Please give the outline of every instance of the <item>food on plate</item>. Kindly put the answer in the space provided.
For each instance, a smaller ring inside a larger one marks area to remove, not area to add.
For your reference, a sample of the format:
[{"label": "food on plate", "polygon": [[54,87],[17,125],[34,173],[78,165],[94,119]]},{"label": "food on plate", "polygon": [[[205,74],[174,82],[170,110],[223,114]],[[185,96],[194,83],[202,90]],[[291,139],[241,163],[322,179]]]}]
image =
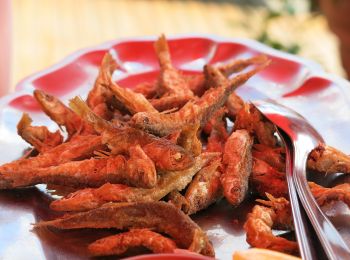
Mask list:
[{"label": "food on plate", "polygon": [[227,62],[229,63],[223,64],[219,64],[217,67],[220,72],[226,77],[230,77],[233,73],[237,73],[240,72],[245,69],[249,66],[253,64],[260,64],[265,62],[266,58],[264,55],[257,55],[250,58],[244,59],[237,59]]},{"label": "food on plate", "polygon": [[17,128],[17,132],[20,137],[35,148],[39,152],[43,152],[52,148],[62,143],[63,141],[63,137],[58,129],[53,133],[48,130],[45,126],[31,126],[32,120],[27,113],[23,113],[22,117],[18,123]]},{"label": "food on plate", "polygon": [[307,164],[308,168],[315,171],[327,174],[337,173],[341,172],[342,173],[350,173],[350,156],[345,154],[338,150],[325,144],[321,144],[313,150],[310,154]]},{"label": "food on plate", "polygon": [[[173,65],[168,44],[164,35],[153,44],[160,68],[156,82],[143,82],[129,89],[114,81],[112,76],[114,72],[122,73],[124,69],[110,53],[106,53],[102,61],[97,78],[85,101],[79,97],[72,98],[67,106],[57,98],[41,90],[35,90],[34,95],[42,109],[60,128],[55,132],[50,132],[46,126],[34,126],[28,113],[23,115],[17,126],[18,134],[33,147],[30,155],[0,166],[0,189],[12,189],[31,186],[38,184],[58,185],[74,188],[73,192],[50,202],[51,210],[67,213],[62,217],[37,223],[35,229],[46,227],[64,229],[95,228],[117,228],[121,233],[99,239],[88,246],[88,250],[92,256],[119,255],[134,247],[145,247],[154,252],[172,252],[183,249],[209,256],[214,256],[214,249],[206,234],[190,217],[224,198],[233,207],[239,206],[247,198],[257,199],[252,210],[248,215],[244,227],[247,233],[247,241],[251,246],[271,249],[292,254],[298,254],[297,243],[273,234],[272,229],[294,230],[288,199],[288,189],[285,177],[285,151],[276,135],[276,128],[251,103],[243,101],[234,91],[269,64],[271,59],[263,55],[229,61],[222,64],[205,64],[202,73],[187,75]],[[349,157],[337,150],[321,143],[310,155],[308,162],[309,169],[324,173],[349,172]],[[349,183],[329,188],[313,183],[308,184],[320,206],[336,201],[342,201],[349,206]],[[258,251],[248,253],[276,256],[268,251]]]},{"label": "food on plate", "polygon": [[188,101],[193,99],[194,95],[192,91],[188,86],[188,83],[180,71],[173,67],[171,60],[169,49],[166,39],[163,34],[155,43],[154,47],[157,54],[158,59],[160,67],[160,73],[158,78],[157,91],[159,98],[151,99],[152,104],[159,112],[164,111],[175,108],[179,108],[186,104]]},{"label": "food on plate", "polygon": [[[274,236],[271,228],[281,230],[293,230],[293,224],[291,208],[288,200],[284,197],[276,198],[267,192],[266,194],[268,201],[259,199],[256,201],[264,205],[255,205],[251,213],[249,213],[244,228],[247,233],[247,242],[254,247],[270,249],[291,254],[298,254],[298,247],[296,242],[288,240],[284,238]],[[326,188],[312,182],[309,182],[310,189],[317,202],[321,207],[333,202],[341,201],[350,207],[350,184],[347,183],[341,184],[331,188]]]},{"label": "food on plate", "polygon": [[150,99],[156,96],[157,94],[157,84],[156,84],[149,82],[143,82],[145,83],[141,83],[135,86],[134,86],[132,90],[136,93],[138,93],[142,94],[148,99]]},{"label": "food on plate", "polygon": [[52,166],[44,168],[37,168],[20,170],[4,173],[0,173],[0,187],[3,189],[10,189],[20,187],[32,186],[36,184],[41,184],[41,183],[72,186],[99,186],[106,182],[128,182],[132,183],[133,181],[127,174],[125,167],[126,163],[123,156],[119,155],[114,157],[104,158],[93,158],[80,161],[71,161],[56,166]]},{"label": "food on plate", "polygon": [[105,119],[109,120],[113,118],[113,105],[115,105],[115,102],[113,102],[113,95],[112,91],[108,87],[110,83],[109,76],[119,67],[115,60],[110,54],[106,54],[103,58],[99,71],[98,75],[93,87],[89,92],[86,101],[88,105],[96,114]]},{"label": "food on plate", "polygon": [[186,213],[188,212],[189,207],[189,203],[187,200],[179,191],[175,190],[171,192],[170,192],[167,197],[167,202],[172,204],[177,208],[181,210]]},{"label": "food on plate", "polygon": [[76,97],[70,103],[73,110],[93,126],[98,133],[102,135],[102,142],[107,145],[111,152],[111,154],[117,154],[125,152],[129,149],[130,146],[140,145],[144,151],[153,161],[158,169],[163,170],[179,170],[187,168],[193,164],[193,156],[184,150],[184,148],[179,146],[164,138],[158,137],[138,129],[127,126],[119,127],[120,128],[114,127],[108,122],[94,114],[82,100]]},{"label": "food on plate", "polygon": [[129,155],[130,157],[126,163],[126,168],[125,173],[131,177],[131,179],[135,181],[135,187],[139,183],[143,183],[142,187],[143,186],[147,188],[151,188],[155,186],[157,182],[157,174],[155,165],[153,161],[149,158],[140,145],[138,145],[129,147]]},{"label": "food on plate", "polygon": [[[36,157],[22,158],[6,164],[0,166],[0,175],[6,177],[5,174],[10,174],[13,172],[22,171],[26,169],[31,170],[38,168],[42,168],[59,165],[71,161],[77,161],[93,157],[95,151],[104,149],[101,136],[94,135],[90,135],[82,136],[79,135],[72,138],[69,142],[65,142],[54,147],[53,148],[38,154]],[[1,183],[1,176],[0,181]]]},{"label": "food on plate", "polygon": [[281,172],[285,171],[285,149],[282,147],[278,147],[276,148],[261,144],[254,144],[254,148],[252,152],[253,157],[260,160],[264,161],[271,166]]},{"label": "food on plate", "polygon": [[36,89],[34,92],[34,96],[40,105],[42,109],[50,118],[52,120],[60,127],[64,126],[66,131],[68,135],[68,139],[72,138],[75,135],[85,135],[94,134],[93,128],[83,120],[75,113],[71,109],[67,107],[59,100],[55,97],[46,93],[41,90]]},{"label": "food on plate", "polygon": [[273,235],[272,228],[285,229],[289,230],[293,229],[291,207],[290,209],[289,201],[284,198],[275,198],[271,195],[267,193],[266,195],[269,200],[268,201],[262,200],[257,201],[264,205],[255,205],[251,213],[249,213],[243,228],[247,231],[247,242],[254,247],[270,249],[290,254],[298,254],[298,244],[294,241],[290,241],[284,238]]},{"label": "food on plate", "polygon": [[288,198],[288,189],[285,177],[285,173],[279,171],[264,161],[254,157],[253,161],[253,165],[250,180],[251,187],[254,192],[258,193],[261,197],[265,197],[265,193],[268,193],[276,197],[283,197]]},{"label": "food on plate", "polygon": [[239,74],[224,84],[214,88],[210,88],[200,97],[186,103],[182,108],[175,112],[171,113],[155,113],[143,112],[137,113],[130,119],[130,124],[138,128],[157,135],[164,136],[172,132],[180,129],[187,124],[192,124],[199,120],[201,127],[205,125],[215,111],[224,105],[231,93],[240,86],[244,84],[247,80],[264,68],[269,64],[269,60],[266,57],[266,60],[254,68],[244,73]]},{"label": "food on plate", "polygon": [[223,189],[220,182],[221,171],[221,159],[219,155],[218,157],[214,159],[206,166],[201,169],[195,176],[188,186],[184,197],[187,203],[185,205],[188,207],[183,210],[189,215],[193,214],[205,208],[219,200],[223,197]]},{"label": "food on plate", "polygon": [[118,86],[117,84],[113,82],[111,78],[110,79],[111,82],[109,86],[114,95],[118,101],[124,105],[125,107],[132,115],[139,112],[158,112],[153,106],[142,94],[136,93],[132,90]]},{"label": "food on plate", "polygon": [[321,206],[334,202],[341,201],[348,205],[349,208],[350,206],[350,184],[348,183],[341,184],[330,188],[323,187],[313,182],[309,182],[309,186],[318,204]]},{"label": "food on plate", "polygon": [[252,169],[252,155],[251,151],[253,143],[253,139],[250,135],[247,130],[235,130],[230,136],[227,140],[225,144],[223,156],[223,167],[224,169],[220,179],[222,185],[225,198],[233,205],[239,205],[243,200],[247,194],[248,190],[248,185],[249,177],[251,173]]},{"label": "food on plate", "polygon": [[226,109],[225,108],[221,108],[214,113],[212,117],[203,129],[203,133],[204,132],[209,134],[207,141],[206,147],[206,151],[215,152],[223,152],[225,143],[229,136],[228,132],[227,131],[227,124],[225,118]]},{"label": "food on plate", "polygon": [[233,92],[228,98],[228,99],[226,102],[226,107],[228,111],[228,115],[230,119],[234,121],[238,112],[242,109],[244,105],[244,101],[235,93]]},{"label": "food on plate", "polygon": [[[147,99],[143,94],[137,93],[127,88],[124,88],[113,82],[112,77],[112,73],[113,72],[108,69],[105,73],[105,77],[107,78],[108,82],[106,86],[105,87],[109,88],[115,98],[129,111],[132,115],[138,112],[158,112]],[[110,54],[106,54],[106,56],[111,56]],[[109,57],[109,60],[113,58]]]},{"label": "food on plate", "polygon": [[142,228],[144,229],[131,229],[130,231],[106,237],[98,240],[94,242],[88,246],[89,253],[93,256],[119,255],[125,252],[130,248],[143,246],[149,249],[155,253],[173,253],[177,247],[174,241],[158,233],[152,231],[148,229]]},{"label": "food on plate", "polygon": [[185,170],[177,171],[170,171],[166,173],[159,179],[157,184],[154,188],[148,189],[131,187],[123,185],[107,183],[96,189],[88,188],[79,190],[62,199],[51,202],[51,209],[62,211],[81,211],[96,208],[108,202],[126,202],[149,201],[158,201],[174,190],[181,191],[192,181],[193,176],[210,162],[214,158],[219,155],[216,153],[203,153],[195,159],[195,162],[193,166]]},{"label": "food on plate", "polygon": [[170,236],[175,242],[178,247],[189,249],[194,252],[209,256],[214,256],[214,250],[206,235],[195,222],[192,221],[190,217],[179,210],[169,203],[165,202],[137,202],[135,203],[110,203],[96,209],[88,211],[65,216],[61,218],[49,221],[43,221],[36,224],[35,228],[49,227],[53,227],[61,229],[96,228],[115,228],[123,230],[137,228],[150,228],[158,232],[164,233]]},{"label": "food on plate", "polygon": [[255,106],[251,104],[245,104],[243,108],[237,114],[234,126],[235,130],[241,129],[245,129],[256,138],[258,143],[272,147],[275,147],[277,143],[277,140],[274,134],[275,132],[275,126],[259,112]]},{"label": "food on plate", "polygon": [[188,152],[194,156],[197,156],[201,154],[202,150],[202,143],[198,135],[199,130],[200,132],[200,127],[199,122],[186,126],[184,126],[181,131],[175,132],[174,133],[174,134],[178,134],[178,137],[176,139],[176,144],[182,147]]}]

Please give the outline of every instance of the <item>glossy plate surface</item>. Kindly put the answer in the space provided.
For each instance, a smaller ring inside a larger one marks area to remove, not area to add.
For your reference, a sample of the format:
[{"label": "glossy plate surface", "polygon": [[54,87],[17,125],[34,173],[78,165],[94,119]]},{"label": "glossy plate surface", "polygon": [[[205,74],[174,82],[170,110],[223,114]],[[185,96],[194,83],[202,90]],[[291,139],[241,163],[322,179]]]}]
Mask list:
[{"label": "glossy plate surface", "polygon": [[[346,152],[350,153],[350,98],[350,84],[345,80],[324,73],[318,64],[271,49],[254,41],[197,35],[169,38],[170,49],[174,65],[188,74],[199,73],[204,64],[228,61],[232,59],[249,57],[258,53],[264,53],[272,59],[272,64],[262,72],[254,77],[237,91],[245,100],[272,98],[302,114],[321,134],[327,143]],[[57,128],[41,111],[32,96],[33,88],[42,89],[57,96],[64,101],[77,95],[85,97],[95,80],[100,62],[105,52],[110,51],[114,54],[122,69],[113,74],[113,78],[122,86],[131,87],[140,82],[155,80],[158,70],[157,60],[153,50],[153,43],[156,38],[135,38],[108,42],[98,46],[77,51],[54,66],[26,78],[17,85],[15,93],[0,99],[0,163],[8,162],[20,157],[27,146],[16,134],[16,125],[23,111],[28,112],[36,125],[47,125],[52,130]],[[85,247],[87,243],[112,232],[107,230],[93,232],[89,230],[57,232],[45,232],[38,234],[31,232],[31,224],[42,219],[54,218],[54,214],[48,208],[51,197],[35,187],[18,191],[0,191],[0,259],[23,259],[30,255],[34,259],[86,259]],[[218,259],[230,259],[235,249],[244,249],[249,247],[245,240],[245,234],[242,228],[246,215],[250,211],[252,203],[248,201],[238,208],[232,208],[223,201],[192,217],[207,233],[214,245]],[[341,216],[334,218],[340,230],[350,228],[343,222],[349,219],[349,211],[343,207]]]}]

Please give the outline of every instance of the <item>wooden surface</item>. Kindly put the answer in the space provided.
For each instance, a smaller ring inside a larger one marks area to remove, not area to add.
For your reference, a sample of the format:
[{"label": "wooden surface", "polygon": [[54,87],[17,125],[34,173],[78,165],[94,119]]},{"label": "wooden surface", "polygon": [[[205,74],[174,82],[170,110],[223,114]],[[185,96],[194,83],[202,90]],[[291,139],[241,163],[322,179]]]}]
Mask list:
[{"label": "wooden surface", "polygon": [[[227,1],[188,1],[174,0],[170,1],[150,0],[13,0],[13,55],[12,80],[13,86],[22,78],[54,63],[77,49],[94,45],[112,39],[134,36],[157,35],[164,33],[168,35],[194,33],[206,33],[232,37],[245,37],[252,38],[256,37],[261,29],[262,19],[265,10],[257,9],[244,9]],[[328,71],[338,74],[342,73],[339,63],[336,40],[328,31],[324,18],[320,16],[314,17],[300,15],[296,17],[284,17],[271,24],[269,30],[273,36],[284,42],[298,42],[302,47],[300,55],[321,62]]]}]

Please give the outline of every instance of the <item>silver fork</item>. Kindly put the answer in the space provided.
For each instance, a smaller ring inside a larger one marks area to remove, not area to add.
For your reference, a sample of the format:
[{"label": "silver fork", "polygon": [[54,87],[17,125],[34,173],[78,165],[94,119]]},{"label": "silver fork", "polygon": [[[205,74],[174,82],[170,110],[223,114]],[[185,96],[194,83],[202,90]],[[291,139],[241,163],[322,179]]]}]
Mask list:
[{"label": "silver fork", "polygon": [[[320,135],[301,115],[290,109],[272,100],[254,102],[254,104],[266,117],[285,132],[289,136],[293,146],[294,157],[293,164],[293,170],[292,177],[301,202],[318,237],[323,248],[329,259],[350,259],[350,249],[334,226],[326,216],[318,205],[309,188],[306,176],[306,166],[308,155],[319,143],[324,143],[323,139]],[[303,238],[300,233],[296,232],[298,240]]]}]

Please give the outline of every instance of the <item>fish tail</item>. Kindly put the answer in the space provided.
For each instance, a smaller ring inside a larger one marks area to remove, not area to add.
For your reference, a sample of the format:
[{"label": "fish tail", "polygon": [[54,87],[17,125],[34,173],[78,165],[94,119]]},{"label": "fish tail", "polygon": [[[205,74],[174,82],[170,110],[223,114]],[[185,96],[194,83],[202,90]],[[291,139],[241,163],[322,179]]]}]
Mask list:
[{"label": "fish tail", "polygon": [[100,133],[105,129],[110,127],[109,123],[100,117],[95,114],[82,99],[81,97],[76,96],[69,101],[69,107],[77,114],[82,118],[88,123],[92,125],[97,132]]},{"label": "fish tail", "polygon": [[32,120],[28,114],[27,113],[23,113],[23,114],[20,120],[17,125],[17,130],[19,134],[23,132],[27,127],[31,125],[32,121]]}]

